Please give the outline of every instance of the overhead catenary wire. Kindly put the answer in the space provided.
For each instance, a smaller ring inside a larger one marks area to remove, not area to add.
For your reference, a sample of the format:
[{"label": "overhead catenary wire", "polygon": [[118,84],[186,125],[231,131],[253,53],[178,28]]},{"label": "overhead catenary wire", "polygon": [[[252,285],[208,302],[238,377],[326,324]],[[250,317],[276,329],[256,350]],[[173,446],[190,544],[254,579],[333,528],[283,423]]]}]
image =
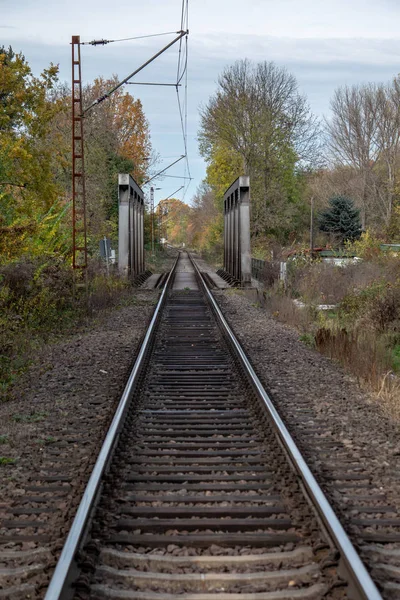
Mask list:
[{"label": "overhead catenary wire", "polygon": [[101,45],[105,45],[111,43],[115,43],[119,42],[136,40],[140,39],[144,39],[163,36],[167,35],[178,34],[180,31],[172,31],[168,32],[163,32],[161,33],[144,35],[118,39],[112,40],[100,39],[102,40],[93,40],[89,42],[80,42],[80,45],[90,45],[94,46]]},{"label": "overhead catenary wire", "polygon": [[[181,54],[182,43],[182,39],[181,38],[179,45],[178,56],[177,75],[177,80],[178,82],[180,66]],[[182,0],[181,19],[181,30],[183,30],[183,26],[185,18],[185,0]]]},{"label": "overhead catenary wire", "polygon": [[[90,45],[94,46],[126,41],[143,39],[175,34],[179,35],[137,69],[104,94],[95,100],[81,112],[83,116],[95,106],[107,99],[124,84],[137,85],[154,86],[175,87],[177,94],[177,100],[183,139],[184,154],[175,161],[147,180],[143,185],[148,183],[160,175],[166,176],[165,171],[181,160],[185,159],[184,175],[181,177],[185,182],[183,186],[183,198],[185,196],[192,180],[188,158],[187,137],[187,82],[188,60],[188,0],[182,0],[181,15],[181,29],[178,31],[171,31],[109,40],[105,39],[93,40],[89,42],[81,42],[81,45]],[[177,71],[177,78],[175,83],[153,82],[142,82],[128,81],[179,40],[179,45]],[[179,89],[182,86],[181,81],[185,76],[185,90],[183,95],[184,99],[180,100]],[[182,47],[184,36],[186,39]]]},{"label": "overhead catenary wire", "polygon": [[192,180],[194,178],[186,176],[169,175],[164,174],[163,177],[174,178],[184,179],[188,179]]},{"label": "overhead catenary wire", "polygon": [[167,200],[169,199],[182,189],[184,188],[184,185],[181,186],[164,199],[162,200]]},{"label": "overhead catenary wire", "polygon": [[168,83],[148,82],[127,82],[127,85],[138,85],[157,86],[161,86],[176,87],[177,84],[175,83]]},{"label": "overhead catenary wire", "polygon": [[[187,124],[188,84],[188,35],[186,35],[183,49],[182,50],[183,38],[179,42],[176,86],[176,94],[182,135],[185,154],[185,163],[183,180],[184,179],[188,180],[184,187],[182,201],[183,201],[192,180],[189,163],[187,141]],[[181,21],[181,28],[188,31],[188,0],[182,0]],[[181,100],[179,89],[183,78],[185,78],[183,100]]]},{"label": "overhead catenary wire", "polygon": [[[186,35],[185,43],[186,47],[186,56],[185,63],[186,61],[185,70],[185,94],[184,96],[185,100],[184,107],[185,105],[184,118],[185,127],[186,143],[187,146],[188,119],[188,71],[187,67],[188,61],[188,40]],[[190,179],[186,189],[185,189],[182,200],[184,200],[186,194],[189,188],[191,180],[190,165],[189,167],[188,156],[186,162],[188,176],[189,174]]]},{"label": "overhead catenary wire", "polygon": [[187,31],[180,31],[178,36],[143,64],[124,79],[103,95],[94,101],[87,107],[82,111],[84,116],[89,110],[109,97],[118,89],[123,85],[127,83],[132,77],[142,70],[157,58],[164,52],[178,41],[187,34]]},{"label": "overhead catenary wire", "polygon": [[142,184],[142,187],[147,184],[154,179],[162,174],[168,169],[172,166],[176,164],[184,158],[185,158],[185,155],[181,155],[179,158],[153,176],[151,177]]}]

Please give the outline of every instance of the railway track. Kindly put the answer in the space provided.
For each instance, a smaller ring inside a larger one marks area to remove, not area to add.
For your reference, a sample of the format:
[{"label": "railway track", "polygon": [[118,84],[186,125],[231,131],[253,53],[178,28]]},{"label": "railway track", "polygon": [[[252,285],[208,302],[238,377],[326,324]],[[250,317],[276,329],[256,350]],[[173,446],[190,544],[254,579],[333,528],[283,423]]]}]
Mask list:
[{"label": "railway track", "polygon": [[46,600],[74,598],[99,598],[145,600],[240,600],[259,600],[337,598],[380,598],[379,594],[275,411],[230,332],[223,328],[223,318],[203,286],[200,275],[186,254],[182,254],[168,281],[87,488],[47,593]]}]

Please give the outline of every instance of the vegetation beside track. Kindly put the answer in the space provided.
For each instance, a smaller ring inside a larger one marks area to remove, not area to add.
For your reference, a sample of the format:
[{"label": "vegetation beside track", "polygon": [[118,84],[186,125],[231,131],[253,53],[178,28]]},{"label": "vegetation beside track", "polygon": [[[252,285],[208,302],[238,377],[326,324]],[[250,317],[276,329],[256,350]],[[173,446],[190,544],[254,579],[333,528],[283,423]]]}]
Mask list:
[{"label": "vegetation beside track", "polygon": [[[42,345],[60,334],[66,334],[85,323],[100,310],[114,306],[131,296],[131,288],[112,272],[109,278],[99,260],[99,241],[106,235],[116,248],[118,210],[117,187],[117,172],[131,172],[139,183],[149,177],[154,160],[150,139],[149,126],[140,102],[121,90],[115,95],[112,103],[104,103],[93,117],[85,119],[87,142],[85,146],[89,267],[87,293],[74,293],[72,266],[71,193],[71,89],[58,79],[58,67],[52,64],[38,76],[34,76],[25,55],[0,46],[0,86],[2,90],[0,107],[0,398],[9,398],[12,385]],[[84,88],[85,103],[104,93],[116,81],[99,78]],[[149,237],[149,219],[146,215],[146,233]],[[134,131],[135,135],[123,135],[123,131]]]},{"label": "vegetation beside track", "polygon": [[115,307],[136,303],[135,292],[131,284],[121,278],[114,272],[107,276],[102,266],[91,264],[87,295],[83,290],[74,294],[72,268],[59,258],[51,258],[46,261],[27,259],[5,265],[0,267],[0,402],[11,398],[13,385],[30,364],[43,345],[95,323],[98,316]]},{"label": "vegetation beside track", "polygon": [[[309,256],[297,256],[288,261],[288,273],[286,287],[277,281],[273,264],[267,265],[264,278],[266,286],[265,296],[267,308],[280,320],[298,329],[300,338],[303,342],[338,361],[354,376],[374,390],[391,414],[399,418],[400,383],[398,377],[400,373],[400,267],[398,255],[381,251],[378,242],[370,235],[364,234],[361,239],[350,246],[363,261],[343,266],[336,266],[318,261],[312,261]],[[320,310],[321,304],[326,309]]]}]

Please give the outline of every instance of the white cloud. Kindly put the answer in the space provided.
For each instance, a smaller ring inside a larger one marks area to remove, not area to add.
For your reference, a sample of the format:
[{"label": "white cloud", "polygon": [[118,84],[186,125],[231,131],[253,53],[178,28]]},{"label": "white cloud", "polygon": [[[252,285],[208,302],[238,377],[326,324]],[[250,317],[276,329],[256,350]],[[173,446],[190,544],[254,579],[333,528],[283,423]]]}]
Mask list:
[{"label": "white cloud", "polygon": [[[312,0],[254,0],[198,0],[189,0],[190,33],[189,50],[189,154],[193,159],[193,172],[197,184],[204,175],[204,166],[197,153],[198,105],[206,102],[215,89],[218,75],[225,66],[238,59],[247,57],[256,61],[272,60],[285,67],[297,77],[302,92],[308,96],[313,111],[320,115],[328,113],[330,96],[336,86],[371,81],[387,81],[399,72],[400,60],[400,40],[398,32],[400,4],[392,0],[327,0],[323,2]],[[176,31],[180,24],[181,0],[113,0],[72,0],[55,2],[48,0],[19,0],[13,3],[0,0],[4,22],[1,42],[23,52],[36,73],[52,62],[59,63],[61,79],[70,79],[70,42],[72,34],[80,34],[82,40],[103,38],[111,39],[164,31]],[[108,78],[113,72],[123,78],[164,45],[173,36],[102,47],[86,47],[82,49],[84,78],[89,81],[101,74]],[[182,143],[174,89],[129,86],[129,92],[140,97],[151,125],[154,145],[163,155],[182,154]],[[176,73],[177,52],[174,47],[139,75],[141,81],[173,81]]]}]

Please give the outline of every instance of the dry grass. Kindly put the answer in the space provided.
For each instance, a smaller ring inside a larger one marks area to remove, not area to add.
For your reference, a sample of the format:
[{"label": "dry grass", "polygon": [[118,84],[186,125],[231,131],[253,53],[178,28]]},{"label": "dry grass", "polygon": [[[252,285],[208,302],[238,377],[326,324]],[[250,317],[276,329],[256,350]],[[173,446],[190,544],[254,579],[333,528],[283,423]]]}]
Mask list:
[{"label": "dry grass", "polygon": [[299,308],[295,304],[292,298],[284,294],[272,293],[266,297],[265,304],[266,308],[280,321],[298,329],[301,333],[306,333],[311,331],[315,318],[315,311],[310,307]]},{"label": "dry grass", "polygon": [[329,329],[323,327],[318,329],[315,335],[315,343],[316,347],[320,352],[341,363],[345,368],[359,379],[367,382],[373,390],[380,390],[383,378],[390,369],[390,354],[380,338],[376,336],[374,332],[369,330],[347,332],[344,328],[335,330]]},{"label": "dry grass", "polygon": [[135,295],[132,287],[114,271],[107,278],[104,266],[96,262],[90,263],[88,293],[74,293],[72,269],[61,260],[51,258],[40,261],[27,259],[0,267],[0,401],[9,399],[10,389],[29,364],[32,358],[43,344],[60,335],[67,334],[86,323],[88,318],[117,305],[135,302]]},{"label": "dry grass", "polygon": [[379,391],[376,396],[377,400],[388,417],[396,421],[400,421],[400,380],[389,371],[381,378]]},{"label": "dry grass", "polygon": [[[377,263],[366,263],[351,264],[344,267],[339,267],[328,263],[320,262],[313,263],[307,262],[302,265],[289,266],[288,289],[292,296],[302,298],[306,303],[315,304],[336,304],[342,301],[345,296],[359,289],[365,288],[382,279],[382,266]],[[392,281],[392,272],[387,280]]]},{"label": "dry grass", "polygon": [[[302,340],[325,355],[337,361],[364,386],[375,395],[384,412],[394,419],[400,419],[400,380],[395,373],[400,369],[393,356],[400,348],[400,260],[392,257],[380,257],[378,261],[361,263],[339,268],[328,264],[304,262],[290,267],[288,284],[285,295],[276,286],[269,290],[266,305],[279,320],[299,330]],[[329,315],[311,308],[320,303],[335,304],[340,307]],[[309,308],[297,308],[292,298],[300,298]]]},{"label": "dry grass", "polygon": [[300,339],[311,347],[315,347],[319,352],[340,363],[347,372],[356,377],[360,386],[373,395],[385,414],[393,420],[400,421],[400,378],[393,373],[391,366],[391,352],[382,336],[378,336],[373,329],[361,329],[349,333],[344,328],[334,330],[319,326],[315,318],[315,311],[309,308],[297,308],[289,296],[274,294],[267,299],[266,306],[277,319],[286,324],[297,329],[300,333]]}]

